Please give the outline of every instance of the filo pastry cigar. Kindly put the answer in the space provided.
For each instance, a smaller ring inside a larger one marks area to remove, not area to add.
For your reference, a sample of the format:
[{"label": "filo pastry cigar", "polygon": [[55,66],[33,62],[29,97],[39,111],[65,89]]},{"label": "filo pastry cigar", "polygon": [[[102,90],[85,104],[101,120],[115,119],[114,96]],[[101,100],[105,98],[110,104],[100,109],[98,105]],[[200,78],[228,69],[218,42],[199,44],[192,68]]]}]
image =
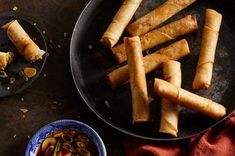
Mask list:
[{"label": "filo pastry cigar", "polygon": [[17,52],[24,57],[27,61],[32,62],[33,62],[43,58],[42,57],[45,53],[45,51],[41,50],[29,36],[21,26],[16,19],[2,26],[3,29],[5,29],[9,38],[15,46],[17,48]]},{"label": "filo pastry cigar", "polygon": [[180,11],[187,7],[191,4],[195,2],[197,0],[167,0],[167,1],[155,9],[144,16],[138,19],[134,22],[128,25],[127,29],[129,33],[133,36],[138,35],[142,35],[148,32],[167,20],[168,19],[176,14]]},{"label": "filo pastry cigar", "polygon": [[[180,36],[193,32],[197,31],[198,27],[197,21],[195,16],[188,15],[188,16],[168,24],[160,28],[154,30],[148,33],[141,36],[140,37],[142,49],[144,51],[166,42],[174,39]],[[122,62],[126,61],[127,57],[126,58],[125,46],[123,43],[112,48],[112,51],[118,63],[122,63]]]},{"label": "filo pastry cigar", "polygon": [[213,71],[213,67],[215,55],[216,48],[219,34],[219,31],[222,19],[222,15],[219,13],[211,9],[207,9],[206,12],[205,19],[205,23],[203,31],[200,53],[195,76],[193,83],[193,89],[205,89],[209,87],[211,83],[212,75]]},{"label": "filo pastry cigar", "polygon": [[7,65],[11,63],[13,59],[14,55],[12,52],[0,52],[0,69],[3,70],[7,67]]},{"label": "filo pastry cigar", "polygon": [[[143,63],[145,71],[146,74],[154,70],[158,69],[162,67],[162,63],[169,60],[177,60],[189,54],[190,52],[188,44],[186,40],[184,39],[181,40],[174,43],[173,43],[167,47],[161,49],[153,53],[148,55],[143,58]],[[108,82],[113,89],[119,87],[128,82],[129,78],[128,67],[128,65],[125,65],[120,67],[108,74],[107,79],[108,77]]]},{"label": "filo pastry cigar", "polygon": [[[160,127],[159,132],[164,133],[166,133],[171,135],[177,137],[178,129],[178,118],[179,110],[178,105],[177,105],[173,103],[169,100],[168,99],[162,98],[161,105],[161,114]],[[181,66],[180,62],[179,62],[171,60],[170,61],[164,62],[163,65],[163,76],[165,80],[174,85],[178,87],[181,87],[182,76],[181,75]]]},{"label": "filo pastry cigar", "polygon": [[226,110],[224,106],[213,101],[209,99],[202,97],[183,89],[172,84],[166,81],[156,78],[155,77],[154,88],[155,93],[162,97],[170,100],[175,103],[183,106],[193,110],[200,113],[213,119],[219,119],[223,117],[226,113]]},{"label": "filo pastry cigar", "polygon": [[146,80],[145,75],[145,73],[143,63],[143,56],[139,37],[137,35],[136,37],[126,38],[124,38],[124,41],[127,52],[128,61],[128,65],[130,81],[132,100],[132,113],[133,123],[140,122],[148,121],[150,118],[148,97]]},{"label": "filo pastry cigar", "polygon": [[124,0],[120,8],[113,19],[111,23],[104,34],[103,35],[100,41],[102,43],[108,47],[111,48],[117,43],[122,34],[124,30],[128,24],[139,6],[142,1],[143,0]]}]

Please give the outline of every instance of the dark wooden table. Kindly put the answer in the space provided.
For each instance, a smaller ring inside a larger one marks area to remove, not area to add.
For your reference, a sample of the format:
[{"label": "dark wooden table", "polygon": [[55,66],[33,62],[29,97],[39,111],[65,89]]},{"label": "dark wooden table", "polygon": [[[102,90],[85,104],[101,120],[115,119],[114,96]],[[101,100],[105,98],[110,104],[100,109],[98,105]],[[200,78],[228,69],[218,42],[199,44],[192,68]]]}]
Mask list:
[{"label": "dark wooden table", "polygon": [[[87,123],[97,131],[103,139],[106,146],[108,155],[113,156],[120,156],[124,155],[123,145],[123,141],[127,139],[127,136],[108,126],[100,119],[94,115],[81,98],[76,89],[73,82],[70,70],[69,57],[69,51],[70,41],[74,25],[80,13],[89,0],[0,0],[0,16],[10,15],[14,15],[18,17],[22,17],[36,24],[40,30],[44,33],[49,49],[49,57],[45,67],[40,76],[31,86],[19,94],[13,96],[0,99],[0,139],[0,156],[6,155],[11,156],[19,156],[24,155],[27,144],[31,136],[42,126],[53,121],[61,119],[76,119]],[[20,109],[27,109],[28,113],[23,113]]]}]

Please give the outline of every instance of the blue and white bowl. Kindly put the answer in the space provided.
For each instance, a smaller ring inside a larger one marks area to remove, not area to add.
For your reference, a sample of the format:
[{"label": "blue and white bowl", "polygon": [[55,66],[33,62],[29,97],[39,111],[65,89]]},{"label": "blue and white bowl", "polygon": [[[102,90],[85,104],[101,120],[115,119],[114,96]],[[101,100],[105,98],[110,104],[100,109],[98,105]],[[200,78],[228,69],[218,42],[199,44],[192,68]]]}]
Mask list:
[{"label": "blue and white bowl", "polygon": [[56,131],[64,129],[75,129],[79,131],[80,132],[84,133],[93,141],[96,146],[98,150],[99,156],[107,156],[106,151],[106,149],[102,140],[98,134],[89,126],[81,122],[74,120],[59,120],[54,122],[53,122],[46,125],[37,131],[35,135],[31,138],[28,144],[26,151],[25,156],[34,156],[36,151],[37,147],[39,147],[43,140],[49,135]]}]

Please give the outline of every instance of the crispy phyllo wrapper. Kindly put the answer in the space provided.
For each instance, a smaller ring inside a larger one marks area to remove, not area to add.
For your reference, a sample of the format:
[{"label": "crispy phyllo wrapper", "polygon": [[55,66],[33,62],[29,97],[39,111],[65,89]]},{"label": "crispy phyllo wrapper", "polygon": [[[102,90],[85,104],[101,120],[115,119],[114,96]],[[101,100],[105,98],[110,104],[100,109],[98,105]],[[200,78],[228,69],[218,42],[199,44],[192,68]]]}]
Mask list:
[{"label": "crispy phyllo wrapper", "polygon": [[[189,15],[185,17],[176,21],[170,23],[141,36],[140,37],[142,49],[142,51],[144,51],[174,39],[180,36],[193,32],[197,31],[198,27],[196,17],[194,16]],[[124,44],[120,44],[112,48],[112,51],[115,57],[117,62],[120,63],[124,62],[127,58]]]},{"label": "crispy phyllo wrapper", "polygon": [[197,0],[167,0],[166,2],[159,6],[158,7],[142,17],[138,19],[134,22],[128,25],[127,29],[129,33],[133,36],[140,35],[142,35],[150,31],[159,25],[164,22],[168,19],[176,14],[196,1]]},{"label": "crispy phyllo wrapper", "polygon": [[155,79],[154,86],[154,90],[156,94],[171,101],[175,103],[188,108],[195,111],[200,113],[204,115],[213,119],[220,119],[226,114],[226,110],[224,106],[215,102],[211,100],[200,96],[183,89],[172,84],[164,80],[163,80],[156,78]]},{"label": "crispy phyllo wrapper", "polygon": [[[178,129],[178,120],[179,110],[179,106],[175,104],[169,100],[165,98],[162,98],[161,105],[161,116],[160,127],[159,132],[164,133],[170,134],[171,135],[177,137]],[[180,62],[169,60],[171,61],[164,62],[163,65],[163,76],[165,80],[174,85],[178,87],[181,87],[182,77],[181,70],[181,66]]]},{"label": "crispy phyllo wrapper", "polygon": [[29,36],[21,26],[18,22],[17,20],[14,20],[10,22],[1,27],[4,29],[5,29],[7,34],[9,38],[15,46],[17,48],[17,52],[24,57],[27,61],[32,62],[42,59],[42,58],[45,53],[45,51],[41,50]]},{"label": "crispy phyllo wrapper", "polygon": [[[176,42],[151,54],[148,55],[143,58],[143,63],[145,71],[146,74],[150,72],[158,69],[162,67],[162,63],[167,61],[170,60],[177,60],[189,54],[190,52],[188,44],[186,40],[184,39],[181,40]],[[108,81],[111,87],[114,89],[128,82],[129,78],[128,65],[124,65],[108,74]]]},{"label": "crispy phyllo wrapper", "polygon": [[206,89],[210,86],[212,77],[214,60],[215,56],[215,53],[218,39],[220,27],[222,20],[222,15],[219,13],[211,9],[207,9],[206,12],[205,23],[203,31],[200,53],[195,76],[193,83],[193,89]]},{"label": "crispy phyllo wrapper", "polygon": [[132,100],[132,113],[133,123],[140,122],[148,121],[150,118],[149,102],[148,97],[147,87],[143,62],[143,56],[139,37],[137,36],[138,37],[125,38],[124,41],[127,52],[128,62],[129,73],[131,90]]},{"label": "crispy phyllo wrapper", "polygon": [[122,4],[122,5],[116,14],[111,23],[104,34],[103,35],[100,41],[102,43],[108,47],[111,48],[117,43],[126,27],[130,21],[137,9],[142,1],[143,0],[124,0],[124,1]]},{"label": "crispy phyllo wrapper", "polygon": [[0,69],[3,70],[7,67],[7,65],[11,63],[13,59],[14,55],[12,52],[0,52]]}]

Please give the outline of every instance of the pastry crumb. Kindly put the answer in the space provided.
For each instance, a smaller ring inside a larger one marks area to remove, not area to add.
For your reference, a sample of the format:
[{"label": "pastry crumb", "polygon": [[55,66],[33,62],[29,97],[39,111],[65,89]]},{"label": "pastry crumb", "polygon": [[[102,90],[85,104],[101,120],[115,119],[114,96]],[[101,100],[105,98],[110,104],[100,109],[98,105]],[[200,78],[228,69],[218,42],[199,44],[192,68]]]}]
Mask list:
[{"label": "pastry crumb", "polygon": [[10,77],[9,81],[11,81],[8,83],[12,84],[17,80],[13,77]]},{"label": "pastry crumb", "polygon": [[64,37],[67,37],[67,33],[65,31],[64,33]]},{"label": "pastry crumb", "polygon": [[20,101],[22,101],[23,103],[24,99],[23,96],[22,98],[21,96]]},{"label": "pastry crumb", "polygon": [[61,48],[61,45],[59,44],[56,46],[59,48]]},{"label": "pastry crumb", "polygon": [[46,34],[46,31],[44,30],[41,32],[44,34]]},{"label": "pastry crumb", "polygon": [[16,138],[18,136],[15,134],[14,133],[13,138]]},{"label": "pastry crumb", "polygon": [[36,26],[38,24],[35,23],[32,25]]},{"label": "pastry crumb", "polygon": [[92,49],[93,47],[90,43],[88,46],[89,49]]},{"label": "pastry crumb", "polygon": [[12,10],[15,11],[19,10],[18,9],[17,5],[16,7],[15,5]]},{"label": "pastry crumb", "polygon": [[22,114],[20,118],[22,119],[26,118],[26,115],[24,114]]},{"label": "pastry crumb", "polygon": [[51,49],[55,49],[54,48],[52,44],[49,44],[49,46]]},{"label": "pastry crumb", "polygon": [[104,102],[107,107],[110,108],[110,104],[109,101],[105,100],[105,102]]},{"label": "pastry crumb", "polygon": [[58,107],[52,106],[51,109],[56,110],[57,108]]},{"label": "pastry crumb", "polygon": [[23,108],[19,110],[23,113],[27,113],[28,111],[28,109]]}]

